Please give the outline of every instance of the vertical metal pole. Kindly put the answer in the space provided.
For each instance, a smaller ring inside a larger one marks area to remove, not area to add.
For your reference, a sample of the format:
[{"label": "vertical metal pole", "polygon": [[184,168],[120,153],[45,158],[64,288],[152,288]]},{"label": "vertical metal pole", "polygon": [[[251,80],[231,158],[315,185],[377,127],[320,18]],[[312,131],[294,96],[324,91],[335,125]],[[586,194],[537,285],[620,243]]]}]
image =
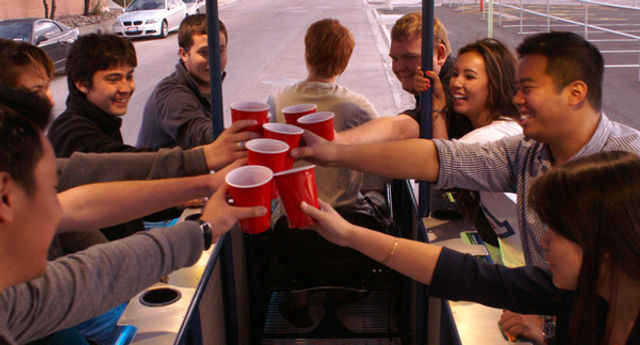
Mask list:
[{"label": "vertical metal pole", "polygon": [[520,14],[520,29],[519,34],[523,34],[523,7],[522,0],[520,0],[520,6],[519,10]]},{"label": "vertical metal pole", "polygon": [[[422,19],[421,66],[423,71],[433,70],[433,60],[434,42],[433,33],[434,11],[434,0],[422,0]],[[429,319],[425,312],[425,308],[428,304],[426,288],[423,284],[416,284],[415,291],[415,312],[416,318],[414,322],[416,333],[414,336],[414,344],[426,344],[427,334]],[[421,93],[420,138],[432,138],[432,89],[431,88]],[[420,224],[422,217],[430,215],[430,183],[425,181],[419,181],[419,198],[417,219]]]},{"label": "vertical metal pole", "polygon": [[588,39],[588,14],[589,4],[587,3],[584,4],[585,8],[584,25],[584,35],[585,39]]},{"label": "vertical metal pole", "polygon": [[211,103],[212,102],[211,118],[213,129],[214,138],[217,138],[224,129],[223,118],[222,89],[222,83],[220,66],[219,37],[218,8],[217,0],[206,0],[207,22],[208,41],[209,51],[210,77]]},{"label": "vertical metal pole", "polygon": [[493,38],[493,0],[488,0],[488,38]]},{"label": "vertical metal pole", "polygon": [[546,2],[547,20],[547,32],[550,32],[550,0],[547,0]]},{"label": "vertical metal pole", "polygon": [[[211,119],[213,128],[214,138],[218,137],[224,129],[223,120],[222,85],[219,40],[219,26],[218,5],[216,0],[206,0],[207,26],[209,54],[211,99],[212,104]],[[223,288],[223,303],[226,334],[227,345],[235,345],[239,344],[239,323],[237,311],[235,284],[235,277],[233,267],[232,245],[230,236],[227,232],[219,244],[223,246],[221,254],[221,276]]]},{"label": "vertical metal pole", "polygon": [[[434,9],[433,0],[423,0],[422,17],[422,46],[421,65],[423,71],[433,70],[433,53],[434,49],[433,26]],[[431,88],[421,93],[420,137],[428,139],[432,138],[432,91]],[[428,216],[430,212],[429,208],[430,204],[429,196],[430,184],[427,182],[421,181],[419,191],[419,205],[420,217]]]}]

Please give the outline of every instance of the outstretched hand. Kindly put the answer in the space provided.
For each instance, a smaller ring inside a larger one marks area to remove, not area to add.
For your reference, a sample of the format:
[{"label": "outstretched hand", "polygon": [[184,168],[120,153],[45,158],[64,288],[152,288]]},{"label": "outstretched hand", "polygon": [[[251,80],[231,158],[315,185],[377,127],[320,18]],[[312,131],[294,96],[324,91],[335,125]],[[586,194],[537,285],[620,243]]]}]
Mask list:
[{"label": "outstretched hand", "polygon": [[238,220],[253,217],[263,216],[268,210],[263,206],[243,207],[231,206],[228,202],[229,185],[223,184],[212,196],[205,206],[201,215],[201,219],[210,223],[212,227],[214,241],[231,228]]},{"label": "outstretched hand", "polygon": [[310,227],[318,232],[322,237],[331,242],[341,246],[348,246],[348,240],[353,237],[350,235],[354,228],[354,226],[343,218],[327,203],[319,199],[320,209],[314,207],[304,202],[301,203],[301,208],[303,212],[316,220],[318,223]]},{"label": "outstretched hand", "polygon": [[329,141],[309,131],[305,130],[301,138],[300,147],[291,150],[291,156],[296,159],[302,159],[323,166],[332,166],[336,165],[335,160],[337,155],[336,153],[339,145]]},{"label": "outstretched hand", "polygon": [[248,160],[245,156],[245,158],[241,158],[236,160],[230,164],[226,165],[223,169],[218,170],[213,174],[211,174],[211,193],[214,193],[219,188],[225,184],[225,178],[228,173],[233,170],[237,168],[248,164]]},{"label": "outstretched hand", "polygon": [[214,142],[203,146],[208,169],[213,170],[217,170],[240,158],[247,157],[247,152],[243,143],[249,140],[258,138],[259,134],[249,131],[244,130],[245,127],[252,126],[258,123],[254,120],[240,120],[233,123],[229,128],[222,132]]}]

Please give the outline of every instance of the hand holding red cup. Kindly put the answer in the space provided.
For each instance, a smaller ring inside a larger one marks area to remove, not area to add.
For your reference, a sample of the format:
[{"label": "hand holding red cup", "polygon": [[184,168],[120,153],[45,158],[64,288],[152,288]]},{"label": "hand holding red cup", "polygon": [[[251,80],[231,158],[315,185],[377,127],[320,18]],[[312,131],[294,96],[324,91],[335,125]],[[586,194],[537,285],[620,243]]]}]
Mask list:
[{"label": "hand holding red cup", "polygon": [[273,172],[267,167],[255,165],[249,165],[234,169],[227,174],[225,180],[229,187],[235,206],[264,206],[268,211],[262,216],[243,219],[239,220],[240,225],[243,232],[252,234],[266,231],[270,226],[271,193],[272,187],[271,183],[273,176]]},{"label": "hand holding red cup", "polygon": [[283,171],[275,174],[274,175],[275,182],[288,218],[289,228],[302,228],[307,227],[316,223],[316,221],[301,210],[300,205],[302,201],[319,209],[319,204],[316,186],[314,165],[310,165]]}]

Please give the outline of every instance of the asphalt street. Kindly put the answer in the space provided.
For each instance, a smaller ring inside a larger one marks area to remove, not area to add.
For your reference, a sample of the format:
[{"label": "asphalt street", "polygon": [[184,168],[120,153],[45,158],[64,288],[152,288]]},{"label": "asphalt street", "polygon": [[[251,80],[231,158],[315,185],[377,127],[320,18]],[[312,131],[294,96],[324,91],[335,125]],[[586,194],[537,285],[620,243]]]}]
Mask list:
[{"label": "asphalt street", "polygon": [[[357,44],[349,66],[338,82],[364,95],[374,104],[381,115],[393,115],[411,105],[412,100],[402,89],[391,72],[391,62],[388,56],[388,31],[395,20],[405,13],[420,9],[421,2],[407,0],[386,2],[382,0],[352,0],[330,1],[308,0],[238,0],[227,3],[219,9],[220,17],[225,23],[230,34],[228,74],[223,84],[225,123],[230,123],[228,105],[237,101],[263,101],[276,89],[303,79],[306,75],[303,40],[306,29],[312,22],[324,18],[337,18],[353,32]],[[145,39],[133,41],[139,58],[135,74],[137,88],[123,121],[122,131],[125,143],[134,144],[139,130],[144,103],[158,81],[173,71],[177,58],[177,36],[175,32],[165,39]],[[615,120],[640,128],[640,119],[635,115],[640,107],[640,86],[637,68],[612,67],[605,70],[604,111]],[[476,2],[436,1],[436,14],[446,26],[454,52],[465,44],[487,35],[487,23]],[[514,49],[527,33],[546,30],[546,21],[534,16],[525,17],[525,34],[519,34],[519,19],[517,11],[504,9],[500,13],[502,26],[497,24],[498,6],[493,8],[496,14],[494,36]],[[599,41],[610,36],[590,31],[590,39],[598,39],[596,43],[602,51],[626,50],[631,53],[605,53],[605,63],[610,65],[639,64],[638,41]],[[633,33],[640,11],[610,9],[591,7],[589,14],[590,22],[600,20],[599,24]],[[66,76],[60,74],[52,83],[52,90],[56,104],[54,114],[62,113],[67,93]],[[559,1],[551,10],[575,17],[584,16],[583,7],[576,7],[577,1]],[[583,28],[553,21],[552,29],[582,32]],[[109,22],[102,25],[83,29],[84,33],[97,30],[109,30]],[[544,1],[530,1],[531,9],[544,10]],[[634,0],[615,0],[620,3]]]}]

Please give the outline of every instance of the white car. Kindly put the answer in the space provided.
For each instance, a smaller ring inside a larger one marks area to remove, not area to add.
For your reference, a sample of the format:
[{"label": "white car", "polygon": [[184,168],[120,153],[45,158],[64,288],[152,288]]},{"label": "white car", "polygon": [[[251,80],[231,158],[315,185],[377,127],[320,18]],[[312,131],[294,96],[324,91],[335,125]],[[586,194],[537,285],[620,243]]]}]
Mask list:
[{"label": "white car", "polygon": [[205,14],[206,12],[206,0],[183,0],[187,7],[187,15],[201,14]]},{"label": "white car", "polygon": [[170,32],[178,29],[181,22],[186,16],[186,6],[182,0],[133,0],[125,10],[125,12],[114,21],[113,28],[114,33],[129,38],[151,36],[158,36],[164,38]]}]

